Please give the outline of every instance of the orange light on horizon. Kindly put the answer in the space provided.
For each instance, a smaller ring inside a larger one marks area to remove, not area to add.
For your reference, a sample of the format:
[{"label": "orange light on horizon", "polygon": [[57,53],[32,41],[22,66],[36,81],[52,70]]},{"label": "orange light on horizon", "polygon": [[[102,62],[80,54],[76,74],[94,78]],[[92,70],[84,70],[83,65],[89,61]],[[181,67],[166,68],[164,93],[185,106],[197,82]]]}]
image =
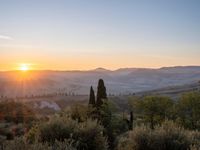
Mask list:
[{"label": "orange light on horizon", "polygon": [[30,65],[28,64],[20,64],[19,66],[19,70],[25,72],[29,70],[30,70]]}]

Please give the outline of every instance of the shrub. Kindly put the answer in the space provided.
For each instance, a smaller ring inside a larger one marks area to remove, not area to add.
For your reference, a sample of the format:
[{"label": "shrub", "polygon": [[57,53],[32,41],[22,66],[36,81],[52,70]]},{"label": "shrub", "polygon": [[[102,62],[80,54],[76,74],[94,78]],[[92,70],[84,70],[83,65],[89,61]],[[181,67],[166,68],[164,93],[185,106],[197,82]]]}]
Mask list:
[{"label": "shrub", "polygon": [[34,143],[37,139],[38,130],[38,126],[33,126],[28,132],[25,136],[26,141],[29,143]]},{"label": "shrub", "polygon": [[133,109],[136,116],[140,117],[140,118],[145,124],[149,124],[152,129],[157,125],[162,123],[166,119],[171,119],[172,117],[172,111],[174,104],[174,103],[170,98],[161,96],[146,96],[146,97],[139,99],[141,98],[137,98],[133,97],[133,99],[129,101],[131,108]]},{"label": "shrub", "polygon": [[67,113],[70,113],[70,115],[73,120],[77,120],[78,122],[82,122],[86,120],[88,117],[88,107],[84,105],[78,104],[74,104],[76,105],[71,106],[70,111]]},{"label": "shrub", "polygon": [[27,141],[30,143],[40,142],[43,143],[47,143],[51,145],[55,145],[57,140],[59,142],[63,142],[66,140],[72,141],[72,145],[78,149],[83,150],[81,149],[90,150],[94,150],[92,149],[99,150],[106,150],[107,148],[107,143],[106,139],[103,135],[103,127],[98,124],[97,121],[87,120],[83,122],[78,122],[69,118],[61,117],[54,117],[56,118],[52,118],[49,122],[42,123],[40,124],[36,127],[31,129],[27,135],[26,136]]},{"label": "shrub", "polygon": [[199,102],[200,97],[200,93],[198,92],[190,92],[183,95],[182,96],[178,102],[176,107],[178,116],[178,120],[177,118],[178,123],[182,125],[186,128],[193,129],[199,129],[200,131],[200,100]]},{"label": "shrub", "polygon": [[3,101],[1,102],[0,103],[0,119],[2,120],[6,120],[7,122],[22,123],[29,123],[36,119],[35,114],[31,108],[30,108],[25,104],[20,102],[10,101]]},{"label": "shrub", "polygon": [[195,148],[199,147],[199,132],[194,133],[190,131],[185,130],[182,128],[176,125],[172,122],[166,121],[166,122],[161,125],[162,126],[158,126],[153,130],[152,130],[148,127],[143,126],[139,127],[136,127],[133,131],[129,132],[127,136],[125,136],[121,137],[118,143],[117,148],[119,150],[188,150],[191,148]]},{"label": "shrub", "polygon": [[117,149],[122,150],[148,150],[149,146],[149,142],[152,132],[150,129],[150,128],[143,126],[139,127],[137,127],[132,131],[128,133],[129,134],[124,137],[120,137],[122,138],[120,139],[118,144]]},{"label": "shrub", "polygon": [[3,150],[15,150],[13,149],[18,150],[37,150],[35,149],[39,150],[46,149],[46,150],[50,150],[49,146],[47,144],[43,144],[39,143],[33,145],[29,144],[26,143],[23,139],[24,138],[17,138],[11,141],[6,141],[3,145]]},{"label": "shrub", "polygon": [[99,109],[98,112],[99,112],[98,116],[99,122],[103,125],[104,129],[104,134],[107,136],[108,140],[109,148],[111,148],[112,149],[116,140],[116,137],[120,135],[120,134],[125,132],[128,131],[128,125],[125,119],[120,115],[116,113],[117,107],[113,102],[108,100],[108,101],[103,102],[103,103]]},{"label": "shrub", "polygon": [[82,149],[89,150],[106,150],[107,148],[107,143],[106,139],[103,135],[103,127],[98,124],[97,121],[87,120],[86,122],[80,123],[78,128],[76,128],[73,136],[73,140],[77,142],[77,149],[82,150]]},{"label": "shrub", "polygon": [[0,128],[0,134],[1,138],[0,139],[4,139],[11,140],[15,137],[14,136],[10,128],[2,127],[4,128]]},{"label": "shrub", "polygon": [[64,139],[66,139],[70,138],[74,130],[74,128],[77,128],[77,122],[73,120],[66,118],[61,118],[55,117],[50,120],[50,121],[46,123],[47,122],[42,123],[38,126],[38,130],[36,132],[35,138],[40,142],[48,142],[53,143],[57,140],[60,141],[64,141]]},{"label": "shrub", "polygon": [[189,137],[191,141],[191,148],[197,150],[199,150],[200,148],[200,132],[196,131],[192,131],[188,133]]},{"label": "shrub", "polygon": [[163,150],[168,150],[166,149],[175,150],[188,150],[190,146],[191,142],[189,138],[188,137],[187,131],[180,127],[176,125],[172,122],[166,121],[168,122],[164,122],[162,126],[155,128],[157,129],[153,131],[153,136],[152,149]]},{"label": "shrub", "polygon": [[53,150],[51,149],[56,150],[75,150],[77,149],[72,146],[71,146],[69,142],[67,141],[60,142],[58,141],[55,142],[54,145],[50,145],[47,143],[38,143],[38,142],[31,144],[24,141],[23,138],[17,138],[12,141],[6,141],[3,145],[3,150]]}]

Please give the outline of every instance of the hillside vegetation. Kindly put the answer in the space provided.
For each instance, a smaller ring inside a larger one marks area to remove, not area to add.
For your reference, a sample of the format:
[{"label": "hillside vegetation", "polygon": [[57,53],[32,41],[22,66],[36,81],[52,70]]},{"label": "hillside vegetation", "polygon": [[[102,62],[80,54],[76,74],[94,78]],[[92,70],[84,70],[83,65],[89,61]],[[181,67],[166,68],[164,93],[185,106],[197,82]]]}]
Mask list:
[{"label": "hillside vegetation", "polygon": [[[200,149],[200,92],[191,92],[183,94],[180,98],[175,101],[168,97],[158,95],[132,96],[127,100],[129,105],[126,110],[122,111],[120,105],[109,99],[104,81],[100,78],[97,88],[97,94],[91,86],[87,105],[81,103],[72,105],[64,110],[59,111],[53,115],[43,117],[39,117],[33,113],[32,109],[19,103],[13,102],[13,104],[3,102],[1,103],[6,109],[2,109],[2,116],[6,116],[6,111],[12,106],[12,112],[11,119],[9,120],[3,117],[1,121],[3,124],[10,123],[16,125],[23,124],[21,128],[25,129],[25,125],[29,126],[26,131],[21,134],[15,134],[11,132],[10,136],[5,136],[1,141],[1,146],[3,150],[37,150],[49,149],[58,150],[196,150]],[[20,106],[24,110],[20,115],[19,119],[17,113],[20,112],[18,108]],[[28,120],[27,116],[32,116]]]}]

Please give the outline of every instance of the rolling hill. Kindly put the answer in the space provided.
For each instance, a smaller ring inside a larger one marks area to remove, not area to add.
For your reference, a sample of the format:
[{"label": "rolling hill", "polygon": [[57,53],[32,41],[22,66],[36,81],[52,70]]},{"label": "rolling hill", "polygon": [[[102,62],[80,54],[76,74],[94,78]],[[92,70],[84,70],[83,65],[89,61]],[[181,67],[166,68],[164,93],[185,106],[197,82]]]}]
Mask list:
[{"label": "rolling hill", "polygon": [[138,68],[123,68],[113,71],[102,68],[98,68],[94,70],[82,71],[32,71],[25,73],[27,74],[16,71],[4,72],[0,72],[0,95],[3,96],[11,97],[31,95],[40,95],[58,93],[73,94],[84,95],[88,94],[90,85],[93,85],[95,90],[99,78],[105,79],[104,80],[107,88],[107,92],[113,94],[124,94],[135,93],[168,87],[178,86],[182,85],[186,85],[196,83],[200,80],[200,66],[179,66],[177,67],[167,67],[158,69]]}]

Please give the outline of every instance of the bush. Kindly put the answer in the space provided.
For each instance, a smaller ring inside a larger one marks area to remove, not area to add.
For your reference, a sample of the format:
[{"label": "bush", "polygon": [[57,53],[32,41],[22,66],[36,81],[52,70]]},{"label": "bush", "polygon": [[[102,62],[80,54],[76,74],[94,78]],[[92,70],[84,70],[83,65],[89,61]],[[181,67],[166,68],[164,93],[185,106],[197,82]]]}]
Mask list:
[{"label": "bush", "polygon": [[158,150],[168,150],[166,149],[175,150],[188,150],[190,146],[191,142],[187,133],[189,132],[180,127],[176,125],[172,122],[165,122],[162,126],[158,127],[157,128],[153,133],[153,141],[155,141],[156,142],[152,142],[152,148],[156,148]]},{"label": "bush", "polygon": [[178,102],[176,107],[178,116],[177,122],[182,125],[186,128],[195,130],[196,129],[200,130],[200,100],[200,93],[198,92],[192,92],[182,95],[182,96]]},{"label": "bush", "polygon": [[78,122],[69,118],[61,117],[56,117],[45,123],[42,123],[36,127],[31,129],[27,135],[26,136],[27,141],[30,143],[40,142],[43,143],[47,143],[51,145],[55,145],[56,141],[63,142],[66,140],[72,141],[72,145],[78,149],[93,150],[93,149],[98,150],[106,150],[107,148],[107,143],[106,139],[103,135],[103,127],[98,124],[97,121],[88,120],[84,122]]},{"label": "bush", "polygon": [[191,145],[191,149],[195,150],[199,150],[200,148],[200,132],[196,131],[192,131],[188,133],[189,136],[191,141],[192,141]]},{"label": "bush", "polygon": [[137,127],[132,131],[128,133],[128,135],[121,137],[118,143],[117,148],[119,150],[148,150],[149,146],[148,144],[149,144],[150,137],[152,133],[152,130],[151,132],[150,128],[143,126],[139,127]]},{"label": "bush", "polygon": [[149,124],[152,129],[157,125],[158,125],[165,121],[165,119],[171,119],[173,115],[172,111],[174,106],[174,103],[170,98],[161,96],[147,96],[143,98],[137,98],[133,97],[129,102],[132,109],[134,110],[134,114],[139,118],[136,118],[142,120],[143,123],[148,124]]},{"label": "bush", "polygon": [[123,117],[118,114],[115,113],[117,109],[116,110],[116,106],[113,102],[109,101],[104,101],[102,105],[98,111],[99,111],[98,118],[101,124],[103,125],[104,129],[104,134],[107,136],[108,140],[109,147],[111,150],[114,146],[115,140],[116,142],[116,137],[120,135],[120,134],[125,132],[128,131],[128,125],[126,121]]},{"label": "bush", "polygon": [[106,139],[103,135],[103,127],[99,125],[98,125],[97,121],[87,120],[88,121],[79,124],[78,128],[76,128],[73,136],[73,140],[77,142],[77,149],[82,150],[82,149],[89,150],[106,150],[107,148],[107,143]]},{"label": "bush", "polygon": [[87,106],[79,104],[74,104],[76,105],[72,105],[69,112],[71,116],[71,117],[73,120],[77,120],[78,122],[82,122],[86,120],[88,118],[88,114],[89,108]]},{"label": "bush", "polygon": [[37,142],[33,144],[28,143],[23,140],[23,138],[16,138],[16,139],[12,141],[8,141],[3,144],[3,148],[1,149],[6,150],[53,150],[51,149],[56,150],[75,150],[77,149],[72,146],[71,146],[70,142],[66,141],[61,142],[57,141],[53,144],[55,145],[50,145],[47,143],[39,143]]},{"label": "bush", "polygon": [[176,125],[172,122],[166,121],[166,122],[161,125],[163,126],[158,126],[153,130],[152,130],[148,127],[143,126],[141,127],[136,127],[133,131],[129,132],[127,136],[125,136],[121,137],[118,143],[117,148],[119,150],[188,150],[192,148],[194,148],[192,149],[199,147],[199,132],[193,132],[185,130],[182,128]]},{"label": "bush", "polygon": [[29,123],[35,120],[36,119],[34,111],[25,104],[20,102],[10,101],[1,101],[0,104],[0,121],[3,120],[8,121],[6,122],[23,123]]},{"label": "bush", "polygon": [[48,142],[53,143],[57,140],[60,141],[64,141],[64,139],[66,139],[70,138],[72,133],[73,133],[75,127],[76,129],[77,125],[77,122],[73,120],[69,119],[61,118],[53,118],[53,119],[46,123],[43,123],[39,125],[37,135],[36,135],[38,139],[39,142]]}]

